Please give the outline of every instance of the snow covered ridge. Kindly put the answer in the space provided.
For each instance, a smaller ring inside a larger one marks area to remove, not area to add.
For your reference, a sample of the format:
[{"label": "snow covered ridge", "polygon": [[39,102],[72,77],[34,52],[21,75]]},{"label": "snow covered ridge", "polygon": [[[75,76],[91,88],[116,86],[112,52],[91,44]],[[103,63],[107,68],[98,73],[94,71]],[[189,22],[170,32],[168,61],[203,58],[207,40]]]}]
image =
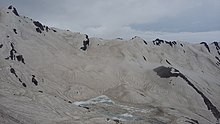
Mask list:
[{"label": "snow covered ridge", "polygon": [[137,123],[150,124],[154,123],[159,124],[180,124],[184,123],[195,124],[208,124],[219,123],[220,99],[220,49],[218,41],[209,42],[203,42],[196,44],[178,41],[168,41],[157,38],[153,41],[147,41],[137,36],[134,37],[129,40],[124,40],[120,38],[109,40],[98,38],[92,38],[87,35],[46,26],[38,21],[21,15],[14,6],[10,6],[0,11],[0,123],[5,124],[15,124],[19,123],[28,124],[51,124],[58,123],[62,124],[83,123]]}]

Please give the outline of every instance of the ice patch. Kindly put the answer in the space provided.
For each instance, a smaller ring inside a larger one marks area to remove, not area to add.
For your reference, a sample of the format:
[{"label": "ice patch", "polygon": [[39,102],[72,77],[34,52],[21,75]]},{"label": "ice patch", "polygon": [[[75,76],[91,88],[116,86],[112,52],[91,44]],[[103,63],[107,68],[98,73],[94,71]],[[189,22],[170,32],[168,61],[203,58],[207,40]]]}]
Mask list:
[{"label": "ice patch", "polygon": [[78,101],[74,102],[74,104],[80,106],[93,105],[99,103],[109,104],[110,105],[115,104],[114,101],[111,100],[111,99],[104,95],[103,95],[96,97],[86,101]]}]

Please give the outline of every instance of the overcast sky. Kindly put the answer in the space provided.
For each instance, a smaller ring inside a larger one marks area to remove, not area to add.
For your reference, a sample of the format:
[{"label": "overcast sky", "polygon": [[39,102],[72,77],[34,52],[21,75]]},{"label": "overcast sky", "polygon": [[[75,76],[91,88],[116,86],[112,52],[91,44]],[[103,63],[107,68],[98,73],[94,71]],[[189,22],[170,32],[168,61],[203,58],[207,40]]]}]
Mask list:
[{"label": "overcast sky", "polygon": [[12,4],[18,9],[19,14],[24,15],[39,21],[46,25],[56,27],[63,29],[68,29],[74,32],[79,32],[88,34],[91,37],[98,37],[112,39],[120,37],[122,38],[129,39],[136,35],[141,37],[147,40],[151,40],[156,38],[160,38],[168,40],[178,40],[195,42],[206,41],[220,41],[220,0],[0,0],[0,7],[6,7]]}]

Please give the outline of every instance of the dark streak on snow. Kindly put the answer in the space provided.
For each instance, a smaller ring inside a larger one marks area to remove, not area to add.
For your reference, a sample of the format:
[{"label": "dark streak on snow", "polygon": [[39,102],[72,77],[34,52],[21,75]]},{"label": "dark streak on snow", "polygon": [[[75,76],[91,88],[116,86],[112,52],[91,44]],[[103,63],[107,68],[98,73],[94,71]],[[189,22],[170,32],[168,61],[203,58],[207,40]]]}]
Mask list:
[{"label": "dark streak on snow", "polygon": [[166,61],[170,66],[171,64],[167,59]]},{"label": "dark streak on snow", "polygon": [[145,56],[143,56],[144,60],[147,61]]},{"label": "dark streak on snow", "polygon": [[[217,120],[218,121],[220,117],[220,112],[218,110],[206,96],[192,83],[181,73],[176,69],[171,67],[167,67],[161,66],[159,67],[154,69],[154,70],[157,74],[159,76],[162,78],[177,77],[179,76],[187,82],[188,84],[189,85],[203,98],[204,102],[206,105],[208,109],[209,111],[210,109],[212,113]],[[171,72],[172,69],[175,73]]]},{"label": "dark streak on snow", "polygon": [[197,120],[186,117],[185,118],[193,122],[193,124],[199,124],[199,122]]}]

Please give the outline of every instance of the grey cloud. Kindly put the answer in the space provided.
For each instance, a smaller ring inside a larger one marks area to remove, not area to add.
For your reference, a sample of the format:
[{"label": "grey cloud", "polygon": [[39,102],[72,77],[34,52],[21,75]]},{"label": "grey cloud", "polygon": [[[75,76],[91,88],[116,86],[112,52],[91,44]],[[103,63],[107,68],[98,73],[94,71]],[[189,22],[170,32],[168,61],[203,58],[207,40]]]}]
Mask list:
[{"label": "grey cloud", "polygon": [[145,36],[146,32],[150,31],[167,32],[172,32],[176,33],[183,32],[199,32],[220,31],[220,26],[218,22],[220,22],[220,17],[219,13],[220,9],[220,1],[218,0],[157,0],[10,0],[6,1],[4,0],[0,0],[0,3],[8,4],[12,4],[17,7],[18,11],[22,14],[30,17],[36,20],[38,20],[47,25],[84,33],[94,36],[106,38],[110,38],[121,37],[128,38],[138,34]]}]

